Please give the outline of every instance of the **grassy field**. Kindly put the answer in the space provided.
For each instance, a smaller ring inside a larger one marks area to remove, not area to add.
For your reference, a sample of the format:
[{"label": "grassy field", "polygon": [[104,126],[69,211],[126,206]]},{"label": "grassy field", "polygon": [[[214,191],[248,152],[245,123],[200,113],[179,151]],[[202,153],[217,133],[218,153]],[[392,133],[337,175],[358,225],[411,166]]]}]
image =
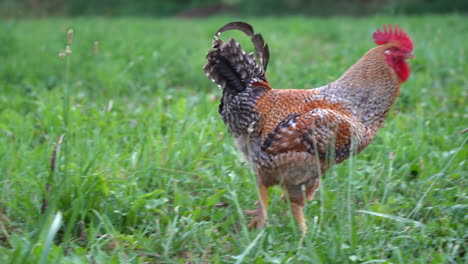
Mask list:
[{"label": "grassy field", "polygon": [[[468,20],[465,16],[448,16],[340,18],[319,19],[285,18],[244,19],[264,35],[272,53],[268,77],[275,88],[313,88],[334,80],[374,45],[371,36],[375,28],[385,23],[398,23],[414,39],[416,60],[410,62],[413,71],[387,121],[372,144],[358,156],[332,168],[327,174],[315,200],[305,207],[309,231],[302,241],[289,209],[281,200],[279,187],[271,189],[270,224],[263,230],[248,230],[246,225],[250,219],[241,210],[254,208],[257,194],[254,175],[242,161],[217,112],[220,90],[203,75],[202,68],[214,32],[231,18],[223,17],[204,20],[106,19],[93,18],[2,21],[0,26],[0,263],[467,263],[468,220],[467,216],[468,134],[462,131],[468,127],[468,73],[467,58]],[[75,29],[71,55],[62,60],[58,56],[67,43],[67,30]],[[50,169],[55,147],[55,170]],[[93,48],[97,40],[99,48],[96,54]],[[238,38],[242,34],[228,33]]]}]

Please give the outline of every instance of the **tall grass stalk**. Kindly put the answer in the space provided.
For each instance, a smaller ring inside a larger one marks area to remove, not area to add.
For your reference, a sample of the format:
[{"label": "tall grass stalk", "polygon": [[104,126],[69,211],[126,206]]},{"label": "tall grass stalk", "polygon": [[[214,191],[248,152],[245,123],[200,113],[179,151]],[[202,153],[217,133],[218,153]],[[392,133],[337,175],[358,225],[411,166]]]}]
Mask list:
[{"label": "tall grass stalk", "polygon": [[71,132],[69,126],[70,101],[70,79],[71,55],[72,53],[71,48],[73,40],[74,34],[72,28],[67,32],[68,36],[68,44],[65,50],[65,61],[63,93],[63,123],[64,125],[63,130],[63,134],[68,135],[64,142],[63,151],[64,164],[63,173],[63,179],[66,180],[61,182],[66,182],[68,178],[69,154],[69,146],[68,142],[71,137]]},{"label": "tall grass stalk", "polygon": [[385,178],[384,185],[384,192],[382,196],[381,203],[385,203],[387,198],[390,187],[391,179],[392,179],[393,167],[394,154],[395,153],[391,152],[389,154],[389,165],[387,177]]},{"label": "tall grass stalk", "polygon": [[348,162],[348,171],[346,187],[346,209],[347,223],[346,225],[348,229],[348,236],[349,242],[352,248],[356,246],[354,242],[355,242],[354,236],[354,230],[353,211],[354,207],[353,200],[353,176],[355,167],[353,165],[355,157],[354,158],[353,153],[355,153],[355,145],[352,140],[350,151],[351,155]]}]

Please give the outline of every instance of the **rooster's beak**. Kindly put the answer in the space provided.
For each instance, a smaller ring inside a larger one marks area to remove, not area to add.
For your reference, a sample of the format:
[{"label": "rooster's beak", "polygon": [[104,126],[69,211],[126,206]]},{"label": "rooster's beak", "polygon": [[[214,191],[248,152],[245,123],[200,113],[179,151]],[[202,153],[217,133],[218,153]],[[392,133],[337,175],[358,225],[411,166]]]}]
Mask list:
[{"label": "rooster's beak", "polygon": [[413,53],[411,52],[406,54],[405,53],[405,58],[408,59],[414,59],[415,57]]}]

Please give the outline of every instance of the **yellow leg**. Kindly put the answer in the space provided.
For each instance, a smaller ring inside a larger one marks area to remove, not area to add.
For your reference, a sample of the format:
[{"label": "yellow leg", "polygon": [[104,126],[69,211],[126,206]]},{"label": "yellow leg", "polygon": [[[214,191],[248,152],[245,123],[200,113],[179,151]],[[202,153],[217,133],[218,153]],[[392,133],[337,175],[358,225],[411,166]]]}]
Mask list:
[{"label": "yellow leg", "polygon": [[304,212],[303,211],[304,205],[299,204],[294,202],[292,202],[291,205],[293,215],[300,228],[303,235],[307,232],[307,226],[305,222]]},{"label": "yellow leg", "polygon": [[251,221],[249,225],[249,228],[260,228],[264,227],[266,220],[267,216],[268,198],[268,187],[263,184],[259,178],[258,180],[259,200],[257,203],[257,209],[253,211],[250,211],[246,210],[245,213],[249,215],[255,215],[255,216]]},{"label": "yellow leg", "polygon": [[307,232],[307,226],[305,222],[304,212],[303,211],[305,204],[305,200],[310,201],[314,198],[316,191],[320,185],[320,181],[321,180],[317,179],[309,186],[307,188],[305,192],[305,197],[303,196],[305,199],[301,199],[295,202],[292,202],[291,205],[292,211],[295,218],[301,230],[303,237]]},{"label": "yellow leg", "polygon": [[306,193],[306,197],[308,201],[309,201],[313,200],[317,189],[319,188],[320,184],[320,180],[316,180],[314,184],[310,187],[307,189]]}]

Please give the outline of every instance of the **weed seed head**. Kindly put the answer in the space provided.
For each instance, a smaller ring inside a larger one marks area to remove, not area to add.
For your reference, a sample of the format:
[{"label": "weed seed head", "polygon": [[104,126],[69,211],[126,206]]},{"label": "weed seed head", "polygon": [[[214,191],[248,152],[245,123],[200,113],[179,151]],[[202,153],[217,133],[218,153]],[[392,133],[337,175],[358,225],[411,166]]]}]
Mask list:
[{"label": "weed seed head", "polygon": [[99,42],[97,41],[94,42],[93,50],[94,54],[98,54],[99,52]]},{"label": "weed seed head", "polygon": [[73,29],[69,29],[67,35],[68,33],[68,44],[71,45],[73,41],[73,33],[74,33]]},{"label": "weed seed head", "polygon": [[66,56],[70,56],[72,52],[70,46],[71,45],[67,45],[65,50],[65,54]]},{"label": "weed seed head", "polygon": [[59,55],[59,56],[62,60],[63,58],[64,60],[65,54],[64,52],[60,52]]}]

